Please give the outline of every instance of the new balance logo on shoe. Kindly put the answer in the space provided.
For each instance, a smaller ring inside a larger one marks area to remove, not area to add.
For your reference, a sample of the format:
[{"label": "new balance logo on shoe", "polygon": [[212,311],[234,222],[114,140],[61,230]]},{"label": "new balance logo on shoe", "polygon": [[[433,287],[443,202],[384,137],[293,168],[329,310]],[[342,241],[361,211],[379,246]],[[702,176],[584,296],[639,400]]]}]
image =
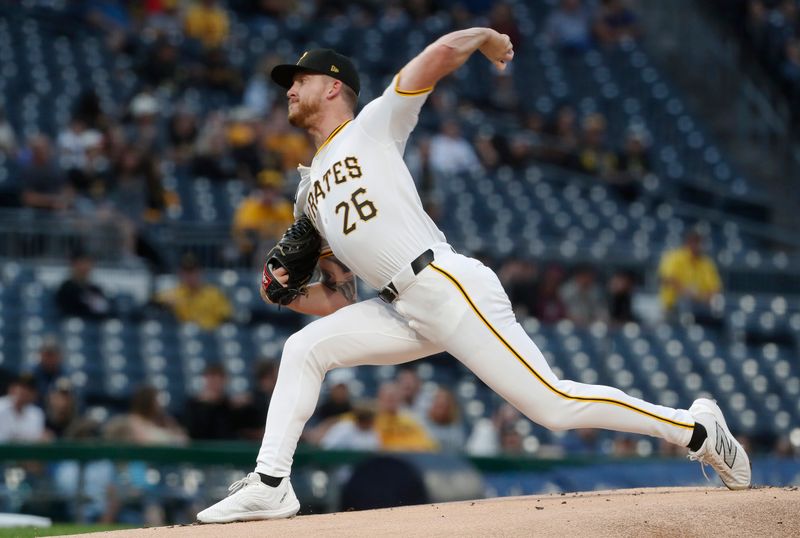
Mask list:
[{"label": "new balance logo on shoe", "polygon": [[733,467],[737,454],[737,448],[734,440],[728,437],[718,422],[716,424],[716,434],[717,438],[716,443],[715,450],[722,458],[725,463],[729,468]]}]

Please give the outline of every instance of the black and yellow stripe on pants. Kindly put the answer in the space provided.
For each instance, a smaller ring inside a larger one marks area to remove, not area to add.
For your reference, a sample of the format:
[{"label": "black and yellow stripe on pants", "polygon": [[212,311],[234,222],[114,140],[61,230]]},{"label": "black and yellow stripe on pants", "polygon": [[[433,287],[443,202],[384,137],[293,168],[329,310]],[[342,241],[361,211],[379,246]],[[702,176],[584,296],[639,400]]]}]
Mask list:
[{"label": "black and yellow stripe on pants", "polygon": [[574,395],[566,393],[551,383],[527,361],[489,321],[480,311],[463,286],[452,274],[431,262],[430,267],[443,276],[454,286],[467,302],[470,308],[491,333],[514,358],[522,364],[529,373],[533,376],[545,387],[554,394],[565,399],[575,401],[613,405],[626,409],[644,416],[684,430],[693,430],[695,424],[670,419],[641,408],[630,403],[610,398]]}]

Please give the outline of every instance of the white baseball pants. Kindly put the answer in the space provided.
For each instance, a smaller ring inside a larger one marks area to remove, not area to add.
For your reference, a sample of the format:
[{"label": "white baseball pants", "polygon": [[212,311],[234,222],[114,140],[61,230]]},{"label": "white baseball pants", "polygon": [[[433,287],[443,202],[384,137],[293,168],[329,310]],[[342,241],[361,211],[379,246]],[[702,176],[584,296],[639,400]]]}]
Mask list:
[{"label": "white baseball pants", "polygon": [[627,395],[618,389],[557,379],[540,351],[516,320],[507,296],[494,272],[476,260],[454,253],[447,244],[434,247],[435,261],[415,276],[408,266],[393,279],[400,297],[390,305],[377,298],[351,305],[312,323],[290,337],[285,344],[276,385],[269,408],[265,432],[255,471],[278,477],[289,476],[296,446],[305,424],[314,412],[325,373],[332,368],[363,365],[395,365],[444,351],[453,355],[490,387],[532,420],[551,430],[598,428],[650,435],[683,446],[689,444],[695,422],[688,411],[655,405]]}]

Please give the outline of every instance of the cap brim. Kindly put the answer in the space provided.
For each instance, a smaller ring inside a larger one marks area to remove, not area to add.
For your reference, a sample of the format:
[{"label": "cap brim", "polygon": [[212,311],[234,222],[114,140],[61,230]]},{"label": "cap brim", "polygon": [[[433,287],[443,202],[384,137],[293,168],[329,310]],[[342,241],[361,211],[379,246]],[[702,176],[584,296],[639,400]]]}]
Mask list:
[{"label": "cap brim", "polygon": [[292,64],[282,64],[274,67],[271,72],[271,77],[273,81],[283,88],[288,89],[292,86],[295,75],[300,72],[308,72],[317,73],[317,71],[305,67]]}]

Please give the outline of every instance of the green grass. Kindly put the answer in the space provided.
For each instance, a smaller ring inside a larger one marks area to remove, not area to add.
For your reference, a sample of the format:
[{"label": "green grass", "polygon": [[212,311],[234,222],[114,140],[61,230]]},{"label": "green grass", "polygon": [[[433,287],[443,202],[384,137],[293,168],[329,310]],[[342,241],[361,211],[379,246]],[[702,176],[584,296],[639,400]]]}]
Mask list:
[{"label": "green grass", "polygon": [[32,538],[37,537],[66,535],[118,530],[132,528],[131,526],[109,524],[111,525],[69,524],[54,524],[52,527],[46,528],[23,527],[5,528],[0,528],[0,538]]}]

